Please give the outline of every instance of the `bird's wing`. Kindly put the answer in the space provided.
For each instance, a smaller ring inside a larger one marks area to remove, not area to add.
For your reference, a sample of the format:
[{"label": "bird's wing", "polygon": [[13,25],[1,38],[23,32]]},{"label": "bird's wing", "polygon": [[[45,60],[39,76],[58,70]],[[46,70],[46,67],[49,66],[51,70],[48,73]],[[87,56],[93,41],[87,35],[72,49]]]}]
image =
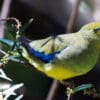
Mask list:
[{"label": "bird's wing", "polygon": [[82,51],[87,49],[88,45],[89,45],[87,40],[85,39],[80,35],[76,33],[74,34],[73,32],[72,34],[68,34],[58,35],[54,38],[53,37],[49,37],[45,39],[37,40],[34,41],[29,43],[30,47],[34,48],[36,51],[43,52],[46,54],[49,54],[54,53],[59,51],[61,52],[60,54],[63,52],[64,55],[71,55],[76,54],[76,55],[81,53]]},{"label": "bird's wing", "polygon": [[22,38],[20,39],[24,47],[26,48],[30,55],[36,56],[35,57],[47,62],[48,62],[54,58],[55,56],[55,54],[58,58],[63,59],[63,58],[66,59],[72,56],[80,54],[82,52],[84,51],[82,50],[86,50],[88,45],[88,42],[86,42],[86,39],[82,38],[82,36],[76,33],[77,34],[68,34],[58,35],[54,38],[55,37],[49,37],[44,39],[36,40],[33,41],[29,43],[25,40],[27,39]]},{"label": "bird's wing", "polygon": [[55,55],[60,53],[61,51],[67,47],[68,43],[64,41],[64,39],[58,36],[54,37],[50,37],[43,39],[39,40],[35,40],[29,43],[25,37],[20,37],[19,40],[21,42],[21,46],[25,48],[23,49],[26,49],[27,53],[31,56],[36,58],[46,63],[50,62],[51,61],[55,58]]},{"label": "bird's wing", "polygon": [[63,38],[64,41],[65,39],[65,43],[67,41],[68,42],[68,46],[64,49],[57,55],[58,59],[63,59],[61,60],[65,59],[69,59],[71,57],[79,55],[79,54],[88,49],[89,44],[88,40],[82,37],[82,35],[76,33],[76,34],[62,35],[58,37]]},{"label": "bird's wing", "polygon": [[54,37],[56,38],[51,37],[45,38],[47,39],[36,40],[29,43],[30,47],[34,49],[39,52],[44,52],[46,54],[51,54],[62,50],[69,45],[68,44],[67,41],[66,43],[64,39],[59,37],[59,36]]}]

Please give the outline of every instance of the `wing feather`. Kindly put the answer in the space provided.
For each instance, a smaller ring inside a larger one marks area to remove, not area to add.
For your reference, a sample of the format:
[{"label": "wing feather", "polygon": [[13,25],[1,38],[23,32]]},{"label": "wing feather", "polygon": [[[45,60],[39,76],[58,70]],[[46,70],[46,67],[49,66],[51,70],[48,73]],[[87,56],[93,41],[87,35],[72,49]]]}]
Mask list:
[{"label": "wing feather", "polygon": [[29,45],[36,50],[40,52],[45,52],[43,53],[48,54],[55,53],[55,52],[63,50],[66,46],[67,48],[68,43],[67,42],[62,39],[64,38],[62,38],[58,36],[54,38],[53,37],[49,37],[45,39],[37,40],[30,42]]}]

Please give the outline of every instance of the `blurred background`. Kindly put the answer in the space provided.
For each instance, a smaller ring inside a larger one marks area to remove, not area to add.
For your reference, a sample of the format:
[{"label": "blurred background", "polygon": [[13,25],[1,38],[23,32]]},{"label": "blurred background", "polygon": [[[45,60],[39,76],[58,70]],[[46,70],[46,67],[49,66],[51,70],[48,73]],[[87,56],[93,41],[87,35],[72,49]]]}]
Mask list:
[{"label": "blurred background", "polygon": [[[77,0],[0,0],[0,18],[13,17],[15,17],[19,19],[22,23],[23,24],[27,22],[30,18],[33,18],[34,19],[31,25],[25,30],[25,34],[28,38],[33,40],[43,38],[49,36],[53,34],[62,34],[67,32],[67,28],[69,20],[70,20],[70,16],[74,6],[73,6]],[[23,89],[24,95],[25,95],[23,100],[45,100],[46,97],[49,91],[50,87],[52,83],[52,79],[49,78],[44,75],[36,70],[27,66],[25,66],[21,64],[10,62],[10,63],[6,65],[7,66],[3,68],[8,76],[13,79],[15,83],[20,82],[24,82],[25,86]],[[75,32],[81,28],[84,24],[95,21],[100,21],[100,0],[79,0],[81,1],[79,5],[77,16],[75,20],[75,22],[73,26],[73,32]],[[96,87],[97,91],[100,92],[100,79],[98,79],[100,76],[100,63],[99,60],[95,68],[90,72],[86,75],[75,78],[74,77],[75,84],[76,86],[80,84],[87,83],[93,83]],[[54,100],[66,100],[65,87],[61,85],[60,85],[55,96]],[[100,99],[96,98],[92,98],[91,96],[84,95],[82,94],[84,93],[80,92],[74,95],[73,96],[73,100],[100,100]],[[1,23],[0,25],[0,38],[2,38],[5,36],[4,33],[4,25],[3,27]]]}]

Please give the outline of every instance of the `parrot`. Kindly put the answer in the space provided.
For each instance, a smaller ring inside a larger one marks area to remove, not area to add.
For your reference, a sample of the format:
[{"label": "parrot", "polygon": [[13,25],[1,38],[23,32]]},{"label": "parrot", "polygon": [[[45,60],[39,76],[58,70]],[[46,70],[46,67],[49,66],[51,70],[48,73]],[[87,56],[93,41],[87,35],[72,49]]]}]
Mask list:
[{"label": "parrot", "polygon": [[100,22],[92,22],[83,26],[78,32],[72,33],[61,34],[47,37],[42,39],[29,41],[25,36],[21,36],[17,39],[20,43],[20,47],[22,50],[22,55],[29,63],[30,64],[39,71],[43,73],[47,76],[53,79],[61,81],[62,80],[70,79],[72,78],[86,74],[91,70],[93,69],[99,57],[100,51]]}]

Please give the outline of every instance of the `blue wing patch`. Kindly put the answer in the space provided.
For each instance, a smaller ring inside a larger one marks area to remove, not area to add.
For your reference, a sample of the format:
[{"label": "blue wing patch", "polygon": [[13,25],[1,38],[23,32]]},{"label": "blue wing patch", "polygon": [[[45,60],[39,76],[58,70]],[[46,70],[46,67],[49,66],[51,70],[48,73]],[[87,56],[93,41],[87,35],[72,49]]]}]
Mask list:
[{"label": "blue wing patch", "polygon": [[34,55],[35,57],[46,63],[48,63],[52,60],[54,59],[55,55],[55,54],[59,54],[60,52],[60,51],[49,54],[45,54],[44,52],[40,52],[35,50],[30,47],[29,50],[30,54]]},{"label": "blue wing patch", "polygon": [[25,47],[29,54],[32,55],[37,58],[46,63],[48,63],[52,60],[54,59],[55,55],[60,53],[60,51],[55,52],[50,54],[45,54],[44,52],[40,52],[36,50],[35,50],[29,46],[29,44],[26,38],[24,37],[20,37],[19,40],[20,41],[22,46]]}]

